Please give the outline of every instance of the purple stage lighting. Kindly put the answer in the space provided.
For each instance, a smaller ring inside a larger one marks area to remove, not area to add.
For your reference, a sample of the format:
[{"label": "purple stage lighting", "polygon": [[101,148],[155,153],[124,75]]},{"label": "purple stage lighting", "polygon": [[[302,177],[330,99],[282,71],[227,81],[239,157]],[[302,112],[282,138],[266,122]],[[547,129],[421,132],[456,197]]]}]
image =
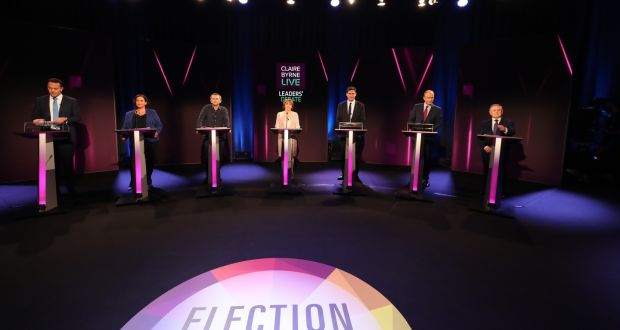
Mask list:
[{"label": "purple stage lighting", "polygon": [[401,82],[404,91],[407,92],[407,90],[402,73],[398,59],[394,48],[392,48],[392,52],[396,66]]},{"label": "purple stage lighting", "polygon": [[172,97],[173,95],[173,94],[172,90],[165,73],[158,56],[155,50],[153,48],[153,52],[157,63],[161,73],[164,79],[166,85],[171,95]]}]

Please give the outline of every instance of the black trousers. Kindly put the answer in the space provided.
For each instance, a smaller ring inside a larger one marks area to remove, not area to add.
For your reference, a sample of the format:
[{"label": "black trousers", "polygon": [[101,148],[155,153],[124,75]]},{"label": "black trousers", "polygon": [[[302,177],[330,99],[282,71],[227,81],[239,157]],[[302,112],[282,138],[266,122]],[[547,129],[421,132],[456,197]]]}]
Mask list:
[{"label": "black trousers", "polygon": [[59,141],[55,141],[54,144],[55,163],[59,180],[59,183],[63,183],[66,187],[68,192],[71,193],[75,192],[76,177],[73,164],[74,148],[73,144],[68,140],[63,140]]},{"label": "black trousers", "polygon": [[429,178],[432,165],[432,157],[433,147],[434,143],[432,138],[423,138],[423,152],[422,156],[424,163],[423,172],[422,174],[423,180],[429,181]]},{"label": "black trousers", "polygon": [[[152,183],[152,175],[154,168],[154,163],[156,160],[156,148],[157,142],[150,142],[145,139],[144,144],[145,162],[147,174],[147,182],[150,186]],[[132,150],[131,155],[131,164],[130,162],[131,177],[130,186],[134,187],[135,181],[135,150]]]}]

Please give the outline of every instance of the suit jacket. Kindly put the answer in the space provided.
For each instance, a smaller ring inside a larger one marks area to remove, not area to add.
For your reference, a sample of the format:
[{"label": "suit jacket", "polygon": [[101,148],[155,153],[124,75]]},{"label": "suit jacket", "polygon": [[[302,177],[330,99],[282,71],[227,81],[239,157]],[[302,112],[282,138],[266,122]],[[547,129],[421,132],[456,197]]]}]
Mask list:
[{"label": "suit jacket", "polygon": [[[498,132],[498,135],[503,136],[512,136],[516,134],[514,123],[510,120],[502,117],[498,124],[506,126],[508,130],[506,133]],[[493,135],[493,119],[489,118],[481,123],[479,130],[479,134]],[[481,138],[480,141],[482,148],[493,145],[493,140],[489,139]]]},{"label": "suit jacket", "polygon": [[336,128],[338,128],[338,123],[343,122],[362,122],[366,129],[366,124],[365,107],[363,103],[356,100],[352,109],[353,113],[352,118],[349,118],[347,106],[347,101],[344,101],[338,104],[337,111],[336,124]]},{"label": "suit jacket", "polygon": [[434,124],[434,130],[436,131],[440,128],[442,120],[442,113],[441,108],[433,104],[431,106],[428,114],[426,120],[424,120],[424,103],[419,103],[414,105],[414,106],[410,112],[408,120],[408,123],[419,123]]},{"label": "suit jacket", "polygon": [[[79,124],[80,118],[80,108],[77,99],[63,94],[62,101],[59,105],[59,117],[67,117],[67,124],[69,128],[71,141],[74,145],[77,141],[77,136],[76,125]],[[31,117],[32,120],[37,119],[43,119],[46,121],[51,121],[50,110],[50,95],[44,95],[36,98],[34,108]]]},{"label": "suit jacket", "polygon": [[[147,127],[156,129],[157,133],[161,133],[163,126],[159,117],[157,113],[154,109],[146,109],[146,123]],[[122,129],[130,129],[135,128],[135,122],[134,118],[136,115],[134,110],[126,112],[124,119]],[[145,137],[145,141],[154,142],[159,141],[159,137],[156,138],[152,137]]]}]

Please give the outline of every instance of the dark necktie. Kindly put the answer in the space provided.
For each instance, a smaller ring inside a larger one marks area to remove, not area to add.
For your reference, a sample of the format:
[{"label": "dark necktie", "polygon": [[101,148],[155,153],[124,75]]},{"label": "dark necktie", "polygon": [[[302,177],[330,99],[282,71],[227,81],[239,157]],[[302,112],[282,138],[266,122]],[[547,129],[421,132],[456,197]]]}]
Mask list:
[{"label": "dark necktie", "polygon": [[493,129],[493,134],[496,135],[498,134],[498,119],[496,119],[494,120]]},{"label": "dark necktie", "polygon": [[351,120],[352,114],[352,105],[351,107],[352,103],[350,101],[348,104],[348,115],[350,120]]},{"label": "dark necktie", "polygon": [[423,114],[424,121],[426,121],[426,120],[428,116],[429,110],[429,106],[425,106],[425,108]]}]

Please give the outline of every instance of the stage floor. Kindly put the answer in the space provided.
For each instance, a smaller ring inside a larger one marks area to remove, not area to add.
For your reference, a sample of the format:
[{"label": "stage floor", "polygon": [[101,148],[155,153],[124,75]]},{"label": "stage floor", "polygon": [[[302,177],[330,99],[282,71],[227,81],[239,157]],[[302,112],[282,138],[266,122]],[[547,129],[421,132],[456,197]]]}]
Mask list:
[{"label": "stage floor", "polygon": [[431,186],[425,195],[428,203],[397,198],[406,190],[408,168],[365,165],[361,171],[360,196],[334,195],[339,185],[337,164],[301,164],[296,177],[294,194],[281,194],[277,167],[273,164],[233,163],[221,169],[227,196],[195,199],[204,177],[198,165],[158,169],[154,175],[154,202],[116,208],[115,199],[127,190],[127,172],[88,174],[80,178],[77,196],[62,199],[62,213],[44,216],[35,215],[36,184],[0,185],[0,227],[1,291],[4,302],[2,324],[5,329],[118,329],[156,297],[190,278],[216,268],[243,260],[274,257],[307,259],[331,265],[355,275],[381,292],[399,309],[414,329],[616,329],[620,328],[620,208],[617,197],[608,192],[582,191],[513,183],[503,206],[496,214],[479,212],[481,177],[436,169],[431,175]]}]

